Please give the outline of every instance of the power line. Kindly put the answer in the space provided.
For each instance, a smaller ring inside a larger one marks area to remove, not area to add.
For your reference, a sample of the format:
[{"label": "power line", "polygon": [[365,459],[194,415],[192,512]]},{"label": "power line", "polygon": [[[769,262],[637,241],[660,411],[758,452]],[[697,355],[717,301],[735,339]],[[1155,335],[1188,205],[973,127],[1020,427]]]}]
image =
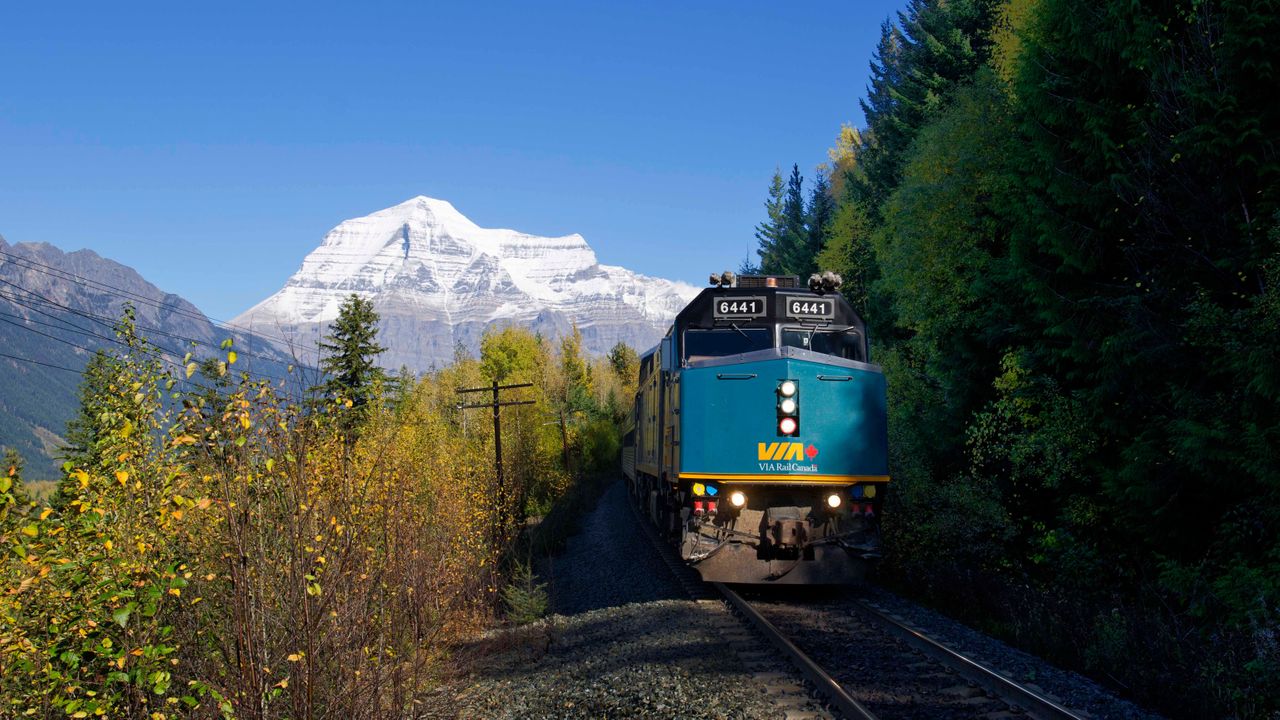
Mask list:
[{"label": "power line", "polygon": [[170,305],[122,288],[59,268],[19,255],[0,250],[0,254],[16,262],[22,263],[32,270],[64,280],[75,279],[83,283],[114,291],[160,309],[167,309],[173,313],[208,322],[213,325],[243,332],[252,336],[256,335],[266,339],[274,340],[288,344],[294,342],[286,338],[259,332],[210,317],[198,312],[193,312],[174,305]]},{"label": "power line", "polygon": [[0,356],[14,360],[25,362],[50,368],[62,370],[74,373],[78,375],[82,375],[84,371],[51,364],[36,360],[12,355],[6,353],[0,352]]},{"label": "power line", "polygon": [[[0,249],[0,255],[8,258],[22,267],[65,281],[75,280],[84,284],[111,291],[156,308],[169,311],[174,314],[206,322],[216,327],[246,334],[251,342],[255,337],[278,342],[292,349],[314,351],[318,358],[321,354],[320,344],[303,344],[296,338],[287,338],[236,325],[179,307],[161,302],[122,288]],[[1,282],[38,297],[49,305],[57,307],[102,325],[115,333],[114,318],[87,313],[51,300],[31,290],[0,279]],[[160,329],[138,324],[138,329],[220,350],[220,346],[213,343],[175,334]],[[269,363],[279,363],[283,361],[247,351],[237,353],[247,358],[256,358]],[[285,379],[265,373],[258,374],[276,380]],[[304,368],[298,361],[289,363]],[[38,312],[37,308],[27,307]],[[417,356],[421,353],[410,353]]]},{"label": "power line", "polygon": [[[138,350],[177,369],[185,370],[184,362],[178,361],[176,353],[148,343],[138,348]],[[0,321],[74,347],[89,353],[96,352],[93,349],[0,317]],[[286,378],[245,370],[240,370],[247,376],[287,384],[296,379],[300,381],[300,378]],[[118,338],[106,337],[80,328],[80,332],[102,341],[113,343],[128,348],[133,347]],[[21,319],[25,322],[31,322],[30,318],[23,318],[5,313],[0,313],[8,317]],[[184,381],[201,388],[210,389],[190,381],[188,378],[183,378]],[[299,399],[286,389],[282,388],[290,398]],[[21,301],[17,301],[20,306],[35,310],[25,305]],[[54,328],[68,331],[66,328]],[[59,369],[71,370],[68,367]],[[14,356],[5,356],[18,359]]]},{"label": "power line", "polygon": [[[106,316],[99,315],[76,309],[50,299],[41,294],[0,278],[0,283],[10,286],[33,296],[46,305],[56,307],[99,324],[109,329],[114,333],[116,329],[114,321]],[[211,348],[220,350],[223,348],[212,343],[169,332],[164,330],[135,323],[135,327],[141,330]],[[30,299],[0,295],[11,301],[29,309],[39,312],[39,310],[26,304]],[[249,358],[256,357],[266,362],[280,362],[270,358],[244,351],[245,356]],[[263,376],[275,380],[283,380],[283,378],[265,373],[257,373]],[[99,338],[106,341],[115,342],[115,340],[95,334]]]},{"label": "power line", "polygon": [[[1,357],[83,375],[84,371],[4,353],[0,353]],[[95,350],[72,342],[65,339],[55,337],[18,324],[8,320],[0,319],[0,322],[5,322],[26,330],[45,336],[92,354]],[[140,350],[162,363],[166,363],[178,369],[185,369],[182,363],[164,356],[155,354],[155,352],[164,352],[158,349],[148,353],[148,348],[142,346]],[[217,390],[192,380],[188,378],[173,378],[178,381],[198,389],[212,392]],[[301,394],[296,394],[285,387],[277,387],[278,391],[291,400],[302,402]],[[116,341],[127,347],[127,343]],[[251,373],[245,372],[245,375],[252,377]]]}]

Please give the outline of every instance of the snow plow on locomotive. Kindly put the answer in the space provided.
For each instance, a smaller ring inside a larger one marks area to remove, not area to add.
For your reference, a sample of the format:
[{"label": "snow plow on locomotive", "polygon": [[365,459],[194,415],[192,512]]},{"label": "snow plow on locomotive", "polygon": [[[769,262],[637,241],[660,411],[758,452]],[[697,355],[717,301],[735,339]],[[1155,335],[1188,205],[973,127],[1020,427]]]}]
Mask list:
[{"label": "snow plow on locomotive", "polygon": [[880,551],[879,518],[888,477],[885,379],[879,367],[869,363],[865,323],[838,292],[839,278],[829,273],[812,277],[805,288],[795,276],[740,276],[724,273],[680,312],[659,345],[641,357],[632,428],[624,438],[623,467],[634,501],[705,580],[732,583],[799,584],[843,584],[859,582]]}]

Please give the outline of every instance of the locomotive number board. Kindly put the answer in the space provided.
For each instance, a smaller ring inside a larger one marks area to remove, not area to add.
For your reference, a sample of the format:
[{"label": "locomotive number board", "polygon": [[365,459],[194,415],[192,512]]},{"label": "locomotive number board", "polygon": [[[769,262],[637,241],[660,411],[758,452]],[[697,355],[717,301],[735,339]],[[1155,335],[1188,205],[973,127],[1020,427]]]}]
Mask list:
[{"label": "locomotive number board", "polygon": [[788,317],[796,319],[834,319],[835,303],[833,299],[806,298],[800,297],[788,297],[785,303],[785,312]]},{"label": "locomotive number board", "polygon": [[715,318],[737,319],[758,318],[767,315],[765,298],[761,297],[725,297],[715,299],[713,313]]}]

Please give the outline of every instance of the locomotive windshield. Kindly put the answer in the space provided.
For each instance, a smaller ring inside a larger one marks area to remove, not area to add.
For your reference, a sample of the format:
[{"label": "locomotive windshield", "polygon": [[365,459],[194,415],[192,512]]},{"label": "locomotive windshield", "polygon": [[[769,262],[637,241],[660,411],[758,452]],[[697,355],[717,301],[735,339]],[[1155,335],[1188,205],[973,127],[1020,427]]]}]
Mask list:
[{"label": "locomotive windshield", "polygon": [[773,329],[753,327],[742,328],[730,327],[717,328],[689,328],[684,334],[684,352],[686,360],[695,361],[715,357],[720,357],[773,348]]},{"label": "locomotive windshield", "polygon": [[781,345],[795,347],[856,361],[866,361],[862,356],[863,345],[861,337],[854,328],[834,331],[805,328],[783,328],[781,332]]},{"label": "locomotive windshield", "polygon": [[679,359],[677,363],[696,363],[767,350],[800,349],[843,361],[868,362],[865,323],[841,295],[831,292],[806,292],[797,286],[782,287],[750,285],[726,287],[719,285],[703,291],[678,314],[673,328],[674,352]]}]

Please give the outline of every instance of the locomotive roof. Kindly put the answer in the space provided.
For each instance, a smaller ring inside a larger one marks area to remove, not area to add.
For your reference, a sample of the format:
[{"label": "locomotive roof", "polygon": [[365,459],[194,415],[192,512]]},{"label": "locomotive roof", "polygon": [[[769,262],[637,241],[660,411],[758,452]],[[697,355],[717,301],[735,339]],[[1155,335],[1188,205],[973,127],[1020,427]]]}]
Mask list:
[{"label": "locomotive roof", "polygon": [[[704,327],[725,326],[732,322],[742,325],[785,323],[854,326],[865,335],[865,323],[840,292],[818,294],[801,287],[787,288],[755,287],[704,288],[676,317],[675,324],[682,329],[691,325]],[[715,301],[724,298],[764,298],[765,315],[751,319],[729,320],[716,315],[714,305]],[[786,311],[785,299],[798,297],[835,301],[832,318],[822,320],[798,319]]]}]

